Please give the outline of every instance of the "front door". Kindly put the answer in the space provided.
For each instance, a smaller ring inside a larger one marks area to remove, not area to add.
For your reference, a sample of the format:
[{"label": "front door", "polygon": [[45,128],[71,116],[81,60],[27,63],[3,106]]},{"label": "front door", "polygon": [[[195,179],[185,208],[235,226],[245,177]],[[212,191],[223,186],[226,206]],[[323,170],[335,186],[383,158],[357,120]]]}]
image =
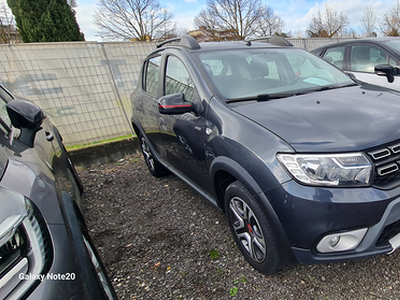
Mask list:
[{"label": "front door", "polygon": [[400,91],[400,80],[399,76],[395,76],[394,82],[390,83],[385,76],[378,76],[375,72],[375,66],[385,64],[389,64],[393,66],[399,66],[399,63],[394,60],[385,50],[377,46],[373,45],[365,44],[359,45],[353,45],[350,50],[350,72],[352,73],[361,81],[395,90]]},{"label": "front door", "polygon": [[159,123],[160,131],[163,136],[164,145],[166,150],[164,159],[180,173],[189,179],[199,184],[202,188],[206,190],[210,187],[208,174],[205,161],[205,112],[201,105],[201,100],[192,78],[184,64],[177,56],[169,55],[166,59],[164,82],[164,95],[182,93],[187,101],[194,103],[196,107],[201,108],[197,112],[185,113],[181,115],[159,115]]}]

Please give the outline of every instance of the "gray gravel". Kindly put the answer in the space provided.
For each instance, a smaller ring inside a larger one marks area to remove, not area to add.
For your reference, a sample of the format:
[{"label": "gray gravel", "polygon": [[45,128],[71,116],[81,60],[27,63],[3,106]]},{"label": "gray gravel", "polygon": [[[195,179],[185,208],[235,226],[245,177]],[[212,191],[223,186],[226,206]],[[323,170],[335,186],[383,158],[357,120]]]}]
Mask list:
[{"label": "gray gravel", "polygon": [[141,156],[131,156],[114,163],[78,170],[85,187],[85,215],[90,233],[116,290],[119,299],[322,299],[400,299],[400,281],[399,250],[391,255],[344,263],[321,265],[289,265],[277,274],[270,276],[263,275],[254,270],[245,262],[234,242],[224,215],[178,178],[173,175],[159,179],[151,177]]}]

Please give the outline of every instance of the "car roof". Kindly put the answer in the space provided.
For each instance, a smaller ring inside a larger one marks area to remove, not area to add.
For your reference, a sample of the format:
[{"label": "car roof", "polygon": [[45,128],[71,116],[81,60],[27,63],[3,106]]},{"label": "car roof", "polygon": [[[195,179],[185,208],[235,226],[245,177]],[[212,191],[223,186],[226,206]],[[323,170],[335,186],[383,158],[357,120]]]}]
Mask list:
[{"label": "car roof", "polygon": [[334,43],[328,44],[317,48],[312,51],[333,47],[350,44],[356,43],[364,43],[366,42],[375,44],[379,44],[383,42],[392,41],[390,40],[400,39],[400,38],[392,37],[381,37],[377,38],[373,38],[355,39],[350,40]]}]

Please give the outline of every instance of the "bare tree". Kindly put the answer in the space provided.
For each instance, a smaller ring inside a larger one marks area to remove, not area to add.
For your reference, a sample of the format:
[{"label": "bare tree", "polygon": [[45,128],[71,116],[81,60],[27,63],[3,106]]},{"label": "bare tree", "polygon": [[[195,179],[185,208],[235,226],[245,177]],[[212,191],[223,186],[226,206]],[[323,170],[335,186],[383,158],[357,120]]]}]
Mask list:
[{"label": "bare tree", "polygon": [[197,27],[201,29],[205,30],[209,33],[210,37],[210,39],[214,41],[218,40],[218,38],[217,31],[220,30],[220,25],[219,27],[218,21],[215,14],[209,14],[208,10],[202,9],[198,15],[195,18],[194,22]]},{"label": "bare tree", "polygon": [[99,7],[95,13],[95,22],[100,28],[99,35],[106,40],[132,40],[145,41],[166,38],[173,34],[175,26],[172,22],[173,15],[156,0],[99,0]]},{"label": "bare tree", "polygon": [[364,14],[361,20],[362,27],[362,31],[365,37],[372,37],[376,36],[376,32],[375,32],[377,28],[376,26],[377,22],[377,18],[374,11],[372,4],[369,4],[364,11]]},{"label": "bare tree", "polygon": [[257,21],[257,35],[264,36],[282,35],[283,33],[284,21],[275,13],[271,7],[267,6],[263,6],[259,9],[261,9],[261,15],[259,19]]},{"label": "bare tree", "polygon": [[16,29],[13,15],[11,11],[7,5],[5,4],[0,4],[0,43],[5,44],[20,42],[20,38]]},{"label": "bare tree", "polygon": [[400,0],[397,0],[395,4],[387,11],[382,15],[381,26],[381,30],[384,35],[391,36],[400,36]]},{"label": "bare tree", "polygon": [[327,37],[331,38],[336,36],[340,36],[344,30],[349,24],[348,15],[342,12],[338,13],[336,10],[332,10],[327,4],[322,12],[320,10],[315,14],[313,16],[307,32],[310,37]]},{"label": "bare tree", "polygon": [[[213,35],[218,31],[230,31],[234,39],[245,39],[246,37],[262,35],[279,29],[282,30],[283,22],[275,13],[274,15],[272,8],[262,5],[261,0],[207,0],[207,8],[202,10],[195,18],[195,23],[198,27],[206,30]],[[279,22],[278,26],[275,22]]]}]

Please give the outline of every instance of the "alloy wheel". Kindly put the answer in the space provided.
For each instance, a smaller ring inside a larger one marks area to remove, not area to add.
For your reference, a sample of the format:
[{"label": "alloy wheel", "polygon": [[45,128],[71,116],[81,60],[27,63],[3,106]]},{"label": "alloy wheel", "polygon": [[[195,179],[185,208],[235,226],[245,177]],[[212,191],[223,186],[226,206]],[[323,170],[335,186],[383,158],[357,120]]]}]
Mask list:
[{"label": "alloy wheel", "polygon": [[262,230],[258,220],[253,211],[245,201],[238,197],[235,197],[230,200],[229,206],[231,218],[232,225],[235,233],[240,242],[243,247],[253,260],[260,262],[264,261],[266,257],[267,251],[264,234]]},{"label": "alloy wheel", "polygon": [[151,151],[144,137],[142,137],[141,140],[141,147],[144,157],[146,163],[150,170],[154,171],[155,169],[155,162]]}]

